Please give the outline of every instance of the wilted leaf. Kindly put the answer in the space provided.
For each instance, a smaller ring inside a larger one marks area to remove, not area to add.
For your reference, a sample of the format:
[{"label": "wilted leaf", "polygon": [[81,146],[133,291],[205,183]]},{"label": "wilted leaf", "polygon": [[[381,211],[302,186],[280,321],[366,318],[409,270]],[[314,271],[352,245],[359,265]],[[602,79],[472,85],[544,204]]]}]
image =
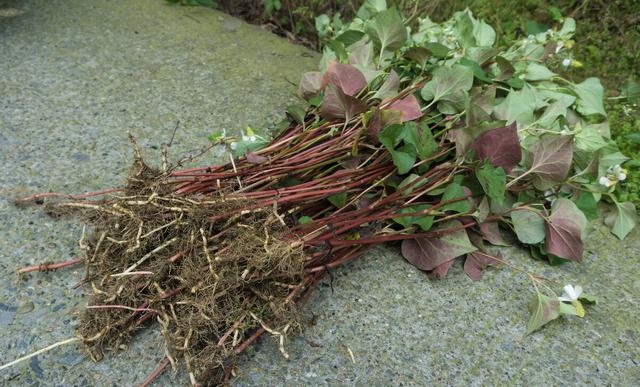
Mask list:
[{"label": "wilted leaf", "polygon": [[[465,230],[459,230],[437,238],[420,238],[403,240],[401,248],[403,257],[419,269],[428,271],[433,270],[440,265],[457,257],[475,251],[476,247],[471,244]],[[452,220],[444,223],[437,228],[437,230],[445,231],[449,229],[459,228],[462,224],[456,220]]]},{"label": "wilted leaf", "polygon": [[260,164],[269,160],[268,159],[267,157],[248,151],[245,155],[247,161],[253,164]]},{"label": "wilted leaf", "polygon": [[438,101],[450,95],[460,91],[466,91],[470,90],[473,84],[473,71],[467,66],[455,65],[452,67],[438,67],[433,73],[433,78],[425,84],[421,91],[422,98],[426,101]]},{"label": "wilted leaf", "polygon": [[582,258],[583,250],[582,234],[587,224],[586,218],[582,212],[571,200],[564,198],[559,198],[555,200],[551,209],[551,213],[546,224],[546,250],[550,253],[559,257],[579,262]]},{"label": "wilted leaf", "polygon": [[418,101],[414,95],[411,94],[403,98],[395,101],[385,108],[391,110],[398,110],[402,112],[402,122],[415,120],[423,116],[420,105]]},{"label": "wilted leaf", "polygon": [[545,221],[539,213],[530,209],[523,208],[512,211],[510,214],[515,231],[519,241],[528,244],[536,244],[543,241],[545,237]]},{"label": "wilted leaf", "polygon": [[571,166],[573,151],[573,140],[571,136],[553,135],[543,135],[538,142],[531,147],[532,158],[530,170],[527,173],[534,173],[537,179],[533,181],[537,188],[542,190],[546,189],[551,185],[563,182],[567,175]]},{"label": "wilted leaf", "polygon": [[493,166],[501,167],[508,173],[521,161],[522,153],[515,123],[512,123],[504,127],[492,129],[479,136],[474,142],[472,146],[476,153],[476,159],[481,160],[488,159]]},{"label": "wilted leaf", "polygon": [[305,100],[315,96],[320,92],[322,80],[322,73],[315,71],[313,72],[307,72],[303,74],[299,87],[298,91],[300,96],[305,99]]},{"label": "wilted leaf", "polygon": [[326,88],[321,111],[323,116],[328,119],[344,119],[348,121],[356,114],[366,111],[368,107],[366,103],[352,96],[343,93],[341,89],[333,84],[329,84]]},{"label": "wilted leaf", "polygon": [[495,59],[500,73],[494,78],[498,81],[504,81],[509,79],[513,76],[515,72],[515,68],[513,66],[510,61],[501,56],[497,56]]},{"label": "wilted leaf", "polygon": [[549,322],[559,317],[560,313],[560,301],[556,298],[551,298],[537,292],[536,294],[529,304],[529,308],[531,315],[527,325],[525,334],[530,334]]},{"label": "wilted leaf", "polygon": [[438,279],[444,278],[448,272],[448,271],[452,266],[454,262],[453,258],[452,260],[447,261],[439,265],[433,270],[428,274]]},{"label": "wilted leaf", "polygon": [[334,85],[340,89],[345,94],[351,96],[355,95],[366,86],[367,82],[362,72],[352,65],[340,63],[335,61],[330,62],[328,67],[322,78],[321,84],[321,88],[323,88],[330,84]]},{"label": "wilted leaf", "polygon": [[499,261],[490,257],[486,253],[476,252],[471,253],[467,254],[464,265],[464,269],[465,273],[469,276],[469,278],[475,281],[482,279],[484,270],[487,266],[495,266],[499,264]]},{"label": "wilted leaf", "polygon": [[486,240],[490,243],[497,246],[510,246],[504,239],[500,230],[499,224],[496,222],[485,222],[479,224],[479,230],[482,238]]},{"label": "wilted leaf", "polygon": [[611,232],[620,239],[624,239],[627,235],[636,225],[638,216],[634,204],[630,202],[616,203],[615,211],[605,218],[605,223],[611,228]]}]

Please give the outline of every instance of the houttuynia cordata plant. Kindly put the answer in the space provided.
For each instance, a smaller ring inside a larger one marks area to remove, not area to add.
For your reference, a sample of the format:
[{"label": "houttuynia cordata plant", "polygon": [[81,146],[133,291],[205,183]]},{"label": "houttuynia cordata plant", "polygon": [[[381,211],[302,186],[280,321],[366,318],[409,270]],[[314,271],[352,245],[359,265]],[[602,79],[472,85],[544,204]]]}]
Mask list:
[{"label": "houttuynia cordata plant", "polygon": [[[604,198],[613,203],[614,212],[606,219],[613,233],[623,239],[637,221],[633,204],[615,202],[614,189],[625,181],[624,158],[610,139],[602,87],[596,77],[575,84],[553,72],[565,64],[576,22],[568,17],[557,28],[516,41],[508,48],[495,48],[496,33],[466,9],[442,24],[426,18],[405,18],[383,2],[369,0],[361,7],[355,20],[323,32],[327,42],[319,70],[305,75],[298,88],[305,104],[289,107],[287,119],[273,132],[245,128],[238,138],[221,132],[211,136],[233,155],[227,164],[186,169],[166,162],[157,170],[144,162],[133,138],[135,162],[125,187],[85,195],[34,195],[29,199],[62,198],[48,203],[47,210],[55,214],[78,213],[91,227],[81,238],[87,282],[93,292],[76,335],[93,359],[99,359],[104,351],[117,350],[137,329],[153,320],[159,322],[168,356],[158,369],[171,365],[185,367],[193,384],[223,385],[231,375],[234,358],[265,331],[278,338],[281,352],[286,356],[285,337],[298,328],[296,315],[322,274],[382,243],[397,243],[407,261],[419,269],[442,278],[457,259],[464,261],[464,271],[473,279],[481,279],[485,267],[508,262],[487,252],[487,245],[505,245],[504,233],[511,233],[537,257],[553,264],[581,260],[586,223],[597,216],[597,203]],[[536,276],[530,275],[536,291],[526,332],[532,332],[562,314],[584,316],[584,305],[595,302],[577,286],[566,285],[560,298]]]}]

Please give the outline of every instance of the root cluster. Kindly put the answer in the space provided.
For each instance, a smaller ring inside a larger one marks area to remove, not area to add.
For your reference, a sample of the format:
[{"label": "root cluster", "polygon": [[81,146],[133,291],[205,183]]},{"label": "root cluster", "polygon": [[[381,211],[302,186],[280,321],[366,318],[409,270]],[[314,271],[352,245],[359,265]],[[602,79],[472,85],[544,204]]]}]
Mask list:
[{"label": "root cluster", "polygon": [[79,244],[85,253],[86,275],[85,281],[92,293],[78,329],[78,333],[90,357],[99,361],[104,352],[124,349],[135,331],[154,320],[160,324],[168,358],[176,366],[185,366],[194,385],[215,385],[228,379],[235,355],[241,351],[258,331],[267,331],[280,339],[280,349],[284,352],[283,342],[286,335],[298,327],[295,302],[305,285],[304,269],[307,257],[299,240],[293,239],[282,217],[270,209],[238,210],[247,206],[246,202],[213,195],[184,197],[169,193],[160,182],[163,175],[138,161],[126,187],[120,195],[112,195],[100,201],[73,201],[48,205],[49,212],[57,215],[79,211],[91,230],[84,234]]}]

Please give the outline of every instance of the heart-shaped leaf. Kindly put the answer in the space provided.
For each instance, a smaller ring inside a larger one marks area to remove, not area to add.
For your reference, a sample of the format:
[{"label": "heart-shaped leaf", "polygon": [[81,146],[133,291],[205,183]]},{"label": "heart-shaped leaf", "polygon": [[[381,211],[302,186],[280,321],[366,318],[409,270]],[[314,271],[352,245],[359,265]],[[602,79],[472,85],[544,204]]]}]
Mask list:
[{"label": "heart-shaped leaf", "polygon": [[488,159],[493,166],[497,167],[501,167],[508,173],[521,161],[522,153],[515,123],[506,126],[489,130],[478,137],[474,142],[472,146],[476,153],[476,159],[481,160]]},{"label": "heart-shaped leaf", "polygon": [[403,98],[396,100],[386,107],[386,109],[393,110],[398,110],[402,112],[402,121],[412,121],[422,117],[423,113],[422,113],[420,105],[417,99],[414,95],[411,94]]},{"label": "heart-shaped leaf", "polygon": [[467,66],[455,65],[451,67],[439,67],[434,71],[432,79],[424,85],[421,91],[421,95],[424,100],[433,102],[441,100],[446,97],[457,92],[470,90],[473,84],[473,71]]},{"label": "heart-shaped leaf", "polygon": [[571,200],[564,198],[559,198],[554,201],[546,226],[546,250],[550,253],[559,257],[579,262],[582,258],[583,250],[582,234],[587,224],[586,218],[582,212]]},{"label": "heart-shaped leaf", "polygon": [[545,228],[545,221],[539,212],[533,210],[533,209],[526,208],[518,209],[516,206],[516,209],[510,213],[512,221],[518,240],[523,243],[530,244],[536,244],[543,241],[546,235]]},{"label": "heart-shaped leaf", "polygon": [[321,111],[323,116],[328,119],[344,119],[348,122],[356,114],[366,111],[368,107],[366,103],[350,95],[344,93],[342,89],[333,84],[329,84],[325,89],[324,97]]},{"label": "heart-shaped leaf", "polygon": [[441,237],[408,239],[403,242],[401,248],[403,257],[419,269],[428,271],[433,270],[440,265],[457,257],[478,250],[471,243],[465,230],[460,230],[452,232],[447,232],[447,230],[460,228],[461,224],[458,220],[452,220],[444,223],[436,229],[447,233]]},{"label": "heart-shaped leaf", "polygon": [[573,151],[573,137],[560,135],[549,134],[542,136],[538,142],[531,147],[532,158],[530,170],[526,173],[533,173],[536,177],[534,184],[538,189],[543,190],[548,188],[554,184],[562,183],[567,175],[571,166]]},{"label": "heart-shaped leaf", "polygon": [[366,25],[366,31],[379,48],[381,52],[385,51],[394,51],[403,46],[407,38],[407,31],[403,23],[402,18],[396,8],[391,8],[380,12]]},{"label": "heart-shaped leaf", "polygon": [[322,78],[321,84],[321,88],[324,88],[330,84],[337,86],[343,93],[349,96],[354,96],[366,86],[367,82],[362,72],[352,65],[340,63],[335,61],[330,62],[328,67]]},{"label": "heart-shaped leaf", "polygon": [[530,334],[544,325],[560,316],[560,301],[556,298],[551,298],[537,292],[536,294],[529,304],[529,309],[531,313],[531,316],[527,324],[526,330],[525,334]]}]

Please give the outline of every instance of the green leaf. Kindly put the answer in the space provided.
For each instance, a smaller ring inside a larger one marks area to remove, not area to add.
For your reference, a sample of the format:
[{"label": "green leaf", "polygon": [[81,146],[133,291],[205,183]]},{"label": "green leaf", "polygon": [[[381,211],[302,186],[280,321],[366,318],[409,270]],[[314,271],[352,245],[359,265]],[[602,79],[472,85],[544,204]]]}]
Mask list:
[{"label": "green leaf", "polygon": [[296,123],[302,124],[306,121],[305,120],[307,110],[305,106],[299,105],[291,105],[286,108],[286,113],[294,119]]},{"label": "green leaf", "polygon": [[572,199],[577,207],[584,213],[588,220],[594,220],[598,218],[597,205],[597,201],[593,193],[586,191],[580,191],[578,195]]},{"label": "green leaf", "polygon": [[403,23],[402,18],[396,9],[393,8],[381,11],[367,24],[366,31],[380,50],[381,51],[393,51],[397,50],[403,46],[407,38],[407,31]]},{"label": "green leaf", "polygon": [[582,128],[579,122],[576,124],[576,128],[575,143],[577,148],[589,152],[594,152],[606,146],[607,142],[603,138],[598,131],[597,128],[591,125],[587,125]]},{"label": "green leaf", "polygon": [[421,91],[421,95],[424,100],[435,102],[443,99],[451,95],[461,91],[469,91],[473,84],[473,71],[467,66],[455,65],[452,67],[439,67],[434,71],[432,79],[424,85]]},{"label": "green leaf", "polygon": [[[417,215],[413,216],[403,216],[392,219],[406,228],[410,227],[414,224],[418,225],[424,231],[428,231],[432,226],[434,218],[433,216],[423,215]],[[405,214],[416,213],[424,211],[432,206],[424,204],[426,205],[418,205],[404,208],[397,212],[399,214]]]},{"label": "green leaf", "polygon": [[406,152],[400,151],[390,151],[394,165],[396,166],[400,175],[407,174],[405,173],[409,172],[415,163],[416,159],[415,155]]},{"label": "green leaf", "polygon": [[403,195],[408,195],[412,193],[416,189],[422,186],[427,183],[428,183],[428,179],[426,179],[417,174],[414,173],[409,175],[398,185],[397,190],[402,192]]},{"label": "green leaf", "polygon": [[429,50],[434,57],[440,59],[446,59],[450,54],[452,50],[446,46],[443,45],[439,43],[431,42],[432,43],[428,43],[424,44],[424,47]]},{"label": "green leaf", "polygon": [[501,167],[494,167],[489,162],[485,162],[481,167],[476,170],[476,176],[484,191],[492,200],[496,200],[501,203],[504,201],[506,188],[506,175],[504,169]]},{"label": "green leaf", "polygon": [[620,239],[624,239],[628,234],[636,225],[638,220],[638,216],[634,204],[630,202],[619,203],[615,201],[615,211],[605,218],[605,223],[611,228],[611,232]]},{"label": "green leaf", "polygon": [[566,97],[560,98],[552,103],[546,108],[541,116],[536,120],[538,125],[544,128],[549,128],[553,127],[553,123],[561,116],[564,117],[567,115],[567,111],[568,107],[572,105],[575,101],[575,97],[568,95],[563,95]]},{"label": "green leaf", "polygon": [[471,211],[470,206],[466,198],[463,188],[459,183],[454,181],[446,186],[446,187],[441,200],[443,202],[451,200],[460,199],[454,202],[446,204],[441,207],[442,211],[454,211],[460,213],[466,213]]},{"label": "green leaf", "polygon": [[606,112],[603,103],[603,99],[604,89],[598,78],[592,78],[594,77],[585,79],[582,83],[574,85],[573,89],[579,98],[576,102],[578,112],[586,116],[593,114],[599,114],[606,117]]},{"label": "green leaf", "polygon": [[494,112],[496,118],[504,120],[509,124],[515,121],[521,129],[534,121],[534,112],[536,109],[536,96],[534,88],[526,84],[521,90],[515,91],[510,91],[506,98],[499,104],[495,107]]},{"label": "green leaf", "polygon": [[312,222],[314,220],[311,217],[307,216],[302,216],[298,219],[298,223],[300,224],[304,224]]},{"label": "green leaf", "polygon": [[357,11],[357,17],[363,20],[367,20],[379,13],[387,9],[386,0],[366,0]]},{"label": "green leaf", "polygon": [[405,144],[410,144],[422,161],[432,155],[437,150],[438,145],[434,138],[430,128],[425,123],[419,124],[411,121],[404,124],[404,129],[402,133],[402,138]]},{"label": "green leaf", "polygon": [[550,80],[556,74],[549,70],[546,66],[539,64],[535,62],[530,62],[527,66],[524,75],[524,79],[531,81],[535,81]]},{"label": "green leaf", "polygon": [[496,38],[496,34],[493,28],[482,20],[474,20],[473,33],[477,46],[493,46]]},{"label": "green leaf", "polygon": [[556,298],[551,298],[537,292],[536,294],[529,304],[529,309],[531,316],[527,324],[526,330],[525,334],[530,334],[543,326],[549,322],[559,317],[560,315],[560,301]]},{"label": "green leaf", "polygon": [[328,197],[327,196],[327,200],[337,208],[341,208],[345,205],[347,197],[347,193],[345,192],[339,192],[341,193],[334,194]]},{"label": "green leaf", "polygon": [[536,244],[542,242],[545,237],[545,221],[539,212],[526,208],[513,210],[510,214],[515,231],[519,241],[528,244]]}]

